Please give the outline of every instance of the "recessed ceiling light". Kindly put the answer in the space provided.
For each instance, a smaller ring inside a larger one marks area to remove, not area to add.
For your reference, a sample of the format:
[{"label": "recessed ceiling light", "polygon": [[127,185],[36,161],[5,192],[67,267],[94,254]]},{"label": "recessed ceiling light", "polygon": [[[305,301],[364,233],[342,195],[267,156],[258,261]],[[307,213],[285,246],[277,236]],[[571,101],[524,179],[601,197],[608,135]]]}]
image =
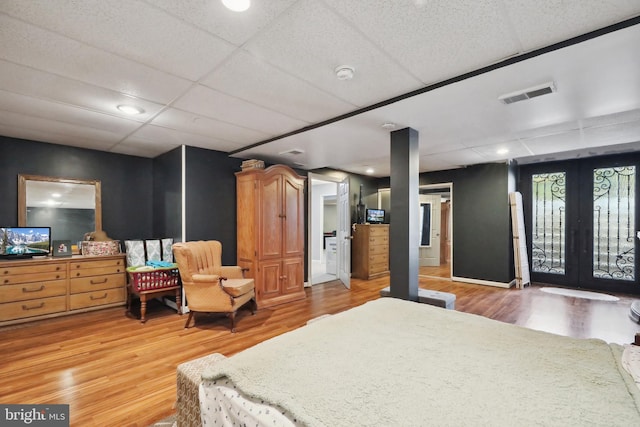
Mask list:
[{"label": "recessed ceiling light", "polygon": [[381,127],[386,130],[392,130],[396,128],[396,124],[391,122],[386,122],[382,124]]},{"label": "recessed ceiling light", "polygon": [[355,70],[354,67],[353,67],[346,65],[342,65],[337,67],[336,67],[334,71],[336,75],[339,80],[349,80],[353,78]]},{"label": "recessed ceiling light", "polygon": [[117,106],[117,109],[127,114],[134,115],[143,113],[144,111],[145,110],[140,107],[139,107],[131,105],[122,104]]},{"label": "recessed ceiling light", "polygon": [[510,151],[506,148],[501,148],[496,151],[498,155],[504,155],[508,153]]},{"label": "recessed ceiling light", "polygon": [[229,9],[236,12],[242,12],[247,10],[250,6],[250,0],[222,0],[222,3]]},{"label": "recessed ceiling light", "polygon": [[372,168],[367,168],[366,171],[367,174],[372,174],[374,173],[374,169]]}]

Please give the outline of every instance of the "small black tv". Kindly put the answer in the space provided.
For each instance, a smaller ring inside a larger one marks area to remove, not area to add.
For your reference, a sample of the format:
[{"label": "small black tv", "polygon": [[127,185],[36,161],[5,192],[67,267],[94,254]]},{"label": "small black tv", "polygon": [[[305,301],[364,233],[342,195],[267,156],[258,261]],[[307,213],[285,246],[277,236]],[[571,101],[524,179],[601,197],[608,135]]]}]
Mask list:
[{"label": "small black tv", "polygon": [[46,256],[50,255],[51,238],[51,227],[0,227],[0,259],[30,258],[34,256]]},{"label": "small black tv", "polygon": [[385,218],[385,210],[381,209],[367,209],[366,212],[366,222],[370,223],[371,224],[381,224],[384,222]]}]

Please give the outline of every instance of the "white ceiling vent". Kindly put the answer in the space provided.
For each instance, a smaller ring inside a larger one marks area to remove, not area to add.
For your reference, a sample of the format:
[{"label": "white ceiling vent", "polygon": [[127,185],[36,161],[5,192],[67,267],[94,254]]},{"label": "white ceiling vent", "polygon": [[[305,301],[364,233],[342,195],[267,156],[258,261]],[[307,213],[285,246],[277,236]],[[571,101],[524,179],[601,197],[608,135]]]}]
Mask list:
[{"label": "white ceiling vent", "polygon": [[299,155],[304,153],[304,150],[295,148],[285,151],[279,153],[279,155]]},{"label": "white ceiling vent", "polygon": [[554,82],[549,82],[537,86],[503,95],[499,96],[498,99],[505,104],[511,104],[515,102],[526,100],[540,96],[550,94],[556,92],[556,88]]}]

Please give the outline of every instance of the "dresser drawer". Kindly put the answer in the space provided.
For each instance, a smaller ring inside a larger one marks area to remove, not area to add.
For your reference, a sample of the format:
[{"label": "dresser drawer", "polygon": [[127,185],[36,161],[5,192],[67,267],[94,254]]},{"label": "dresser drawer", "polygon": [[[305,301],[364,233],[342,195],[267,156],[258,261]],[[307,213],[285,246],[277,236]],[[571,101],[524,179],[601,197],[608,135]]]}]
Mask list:
[{"label": "dresser drawer", "polygon": [[45,298],[18,302],[6,303],[0,305],[0,321],[5,321],[31,317],[62,312],[66,312],[66,296],[55,296],[57,297]]},{"label": "dresser drawer", "polygon": [[67,285],[66,280],[62,279],[63,280],[46,281],[0,286],[0,303],[29,300],[57,296],[66,295],[67,291]]},{"label": "dresser drawer", "polygon": [[117,274],[110,274],[106,275],[72,278],[70,280],[70,293],[73,294],[120,287],[125,287],[126,275],[121,273]]},{"label": "dresser drawer", "polygon": [[115,259],[113,260],[94,261],[86,262],[76,262],[71,264],[70,269],[70,278],[84,277],[111,274],[122,273],[126,271],[124,259]]},{"label": "dresser drawer", "polygon": [[384,262],[380,263],[370,264],[369,274],[371,275],[379,273],[388,271],[389,269],[388,264],[389,263]]},{"label": "dresser drawer", "polygon": [[388,253],[382,253],[380,254],[370,254],[369,257],[369,263],[370,265],[377,264],[388,264],[389,257]]},{"label": "dresser drawer", "polygon": [[372,225],[369,229],[369,233],[370,237],[379,237],[388,236],[389,231],[389,227],[387,226],[377,227]]},{"label": "dresser drawer", "polygon": [[29,263],[25,263],[25,265],[17,266],[4,267],[0,268],[0,276],[21,275],[27,275],[35,273],[62,272],[66,272],[66,264],[62,263],[45,263],[39,264]]},{"label": "dresser drawer", "polygon": [[114,288],[112,289],[108,289],[70,295],[70,310],[74,310],[91,307],[115,303],[125,303],[125,288]]},{"label": "dresser drawer", "polygon": [[106,274],[111,274],[124,273],[126,270],[124,265],[104,265],[106,266],[92,267],[91,268],[83,267],[80,269],[72,268],[68,276],[72,279],[80,277],[102,276]]},{"label": "dresser drawer", "polygon": [[381,235],[379,236],[370,236],[369,239],[369,243],[370,247],[376,246],[379,245],[388,245],[389,241],[389,237],[386,235]]},{"label": "dresser drawer", "polygon": [[388,254],[389,252],[389,248],[388,244],[380,244],[382,245],[377,245],[369,247],[369,254],[372,255]]},{"label": "dresser drawer", "polygon": [[[56,269],[49,271],[45,271],[25,270],[24,273],[4,274],[0,277],[0,285],[7,285],[23,283],[38,282],[63,279],[67,277],[65,265],[61,265],[60,269]],[[11,270],[14,271],[20,268],[25,268],[23,267],[16,267]],[[3,270],[4,273],[7,270]]]}]

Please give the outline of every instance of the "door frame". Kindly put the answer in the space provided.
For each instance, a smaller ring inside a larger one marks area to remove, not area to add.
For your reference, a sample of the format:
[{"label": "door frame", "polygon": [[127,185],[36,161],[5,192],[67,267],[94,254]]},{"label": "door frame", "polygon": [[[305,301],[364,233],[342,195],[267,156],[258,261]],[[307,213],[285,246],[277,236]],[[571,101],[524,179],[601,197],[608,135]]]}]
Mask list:
[{"label": "door frame", "polygon": [[[311,281],[313,270],[313,263],[312,250],[314,241],[314,237],[312,231],[312,222],[315,218],[312,203],[313,189],[312,180],[324,181],[330,183],[334,183],[336,188],[336,197],[338,197],[338,186],[342,179],[331,176],[323,175],[309,172],[307,177],[308,187],[307,230],[309,230],[307,234],[307,249],[308,279],[305,286],[313,286]],[[341,213],[339,203],[337,203],[337,222],[336,227],[339,227],[339,220]],[[340,256],[336,257],[337,268],[336,272],[340,272]],[[336,280],[339,279],[338,274],[336,274]]]},{"label": "door frame", "polygon": [[[449,215],[450,235],[451,244],[450,247],[449,260],[450,258],[449,267],[449,274],[448,278],[453,278],[454,252],[454,233],[455,225],[453,220],[454,202],[454,188],[453,182],[444,182],[446,183],[424,184],[419,186],[419,190],[429,190],[446,189],[449,191],[450,199]],[[428,277],[426,276],[420,276],[423,277]]]},{"label": "door frame", "polygon": [[[529,262],[532,268],[532,198],[531,177],[535,174],[566,171],[565,221],[567,225],[564,244],[566,249],[565,258],[565,275],[545,273],[531,271],[531,282],[543,283],[602,291],[631,293],[640,294],[640,272],[639,265],[640,245],[637,237],[634,237],[635,249],[635,280],[626,282],[612,279],[594,278],[592,274],[586,272],[593,269],[593,169],[632,165],[636,167],[635,200],[635,231],[640,230],[640,178],[640,154],[633,153],[621,155],[602,156],[545,163],[520,165],[518,190],[523,194],[523,205]],[[591,237],[585,239],[586,234]]]}]

